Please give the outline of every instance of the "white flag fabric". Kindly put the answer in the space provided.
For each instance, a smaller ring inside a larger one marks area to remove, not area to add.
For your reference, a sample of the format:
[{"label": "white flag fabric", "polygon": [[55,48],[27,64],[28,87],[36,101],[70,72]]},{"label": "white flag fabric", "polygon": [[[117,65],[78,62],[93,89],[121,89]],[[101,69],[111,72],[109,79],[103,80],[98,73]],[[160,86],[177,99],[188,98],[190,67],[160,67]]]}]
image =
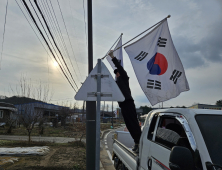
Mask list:
[{"label": "white flag fabric", "polygon": [[125,51],[126,51],[130,59],[134,69],[136,75],[140,85],[145,94],[152,105],[177,97],[180,93],[189,90],[189,86],[186,78],[184,69],[180,59],[174,46],[171,37],[168,26],[167,20],[165,20],[150,32],[143,37],[137,41],[125,47]]},{"label": "white flag fabric", "polygon": [[[120,39],[117,44],[115,48],[114,47],[114,51],[116,49],[119,47],[121,47],[120,49],[117,50],[113,52],[113,54],[117,59],[120,63],[123,68],[123,58],[122,47],[120,46],[122,46],[122,37],[121,35]],[[110,64],[113,69],[113,70],[117,69],[113,63],[110,56],[107,56],[106,58]]]}]

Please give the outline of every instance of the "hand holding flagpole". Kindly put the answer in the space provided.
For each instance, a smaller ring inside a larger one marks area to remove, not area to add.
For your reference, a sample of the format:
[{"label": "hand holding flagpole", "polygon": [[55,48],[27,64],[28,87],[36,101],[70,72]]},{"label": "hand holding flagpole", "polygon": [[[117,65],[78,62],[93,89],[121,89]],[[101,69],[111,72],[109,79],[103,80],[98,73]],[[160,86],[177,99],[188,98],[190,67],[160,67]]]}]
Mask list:
[{"label": "hand holding flagpole", "polygon": [[[123,34],[122,32],[121,34],[115,42],[111,47],[104,57],[100,59],[102,59],[102,60],[107,57],[108,54],[113,47],[118,41],[122,36]],[[119,48],[118,47],[118,49],[119,49]]]},{"label": "hand holding flagpole", "polygon": [[[106,58],[106,59],[114,71],[116,68],[116,67],[113,62],[112,60],[115,56],[116,58],[122,67],[124,66],[123,62],[124,64],[123,57],[122,48],[120,48],[118,47],[122,46],[122,35],[123,35],[122,33],[117,43],[114,44],[116,44],[114,48],[113,46],[114,50],[112,50],[110,49],[107,53],[106,55],[110,55],[111,56]],[[118,51],[117,49],[114,53],[115,48],[116,49],[118,48],[120,49]]]},{"label": "hand holding flagpole", "polygon": [[108,54],[111,58],[114,58],[113,51],[114,50],[110,50]]}]

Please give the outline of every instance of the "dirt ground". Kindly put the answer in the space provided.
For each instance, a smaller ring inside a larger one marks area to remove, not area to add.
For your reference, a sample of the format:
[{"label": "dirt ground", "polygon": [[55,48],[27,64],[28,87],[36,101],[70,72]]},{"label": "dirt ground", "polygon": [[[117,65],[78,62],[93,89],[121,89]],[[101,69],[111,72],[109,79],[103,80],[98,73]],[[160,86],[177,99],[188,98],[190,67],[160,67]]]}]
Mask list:
[{"label": "dirt ground", "polygon": [[[65,127],[61,127],[61,126],[56,128],[47,126],[45,127],[44,132],[41,136],[46,137],[71,137],[78,138],[82,136],[82,134],[85,134],[86,129],[86,125],[82,123],[76,123]],[[28,136],[27,131],[24,127],[20,126],[22,127],[15,128],[11,131],[13,132],[9,134],[5,133],[7,132],[7,127],[3,128],[1,126],[0,131],[0,135],[15,135]],[[110,129],[111,125],[111,123],[104,123],[106,124],[101,124],[101,131],[103,131],[107,129]],[[31,136],[39,136],[39,129],[38,127],[34,127],[34,128],[32,131]],[[120,124],[115,124],[115,126],[118,126]],[[85,135],[84,136],[85,138]]]},{"label": "dirt ground", "polygon": [[1,159],[5,159],[5,156],[0,157],[0,170],[85,170],[86,168],[86,152],[85,147],[62,146],[50,146],[50,151],[47,155],[43,156],[26,156],[12,157],[14,158],[18,158],[18,161],[14,161],[14,163],[9,162],[7,163],[2,163]]},{"label": "dirt ground", "polygon": [[[86,151],[85,144],[79,141],[76,141],[72,143],[64,144],[60,144],[45,142],[33,142],[29,143],[26,141],[14,141],[0,140],[0,147],[15,147],[38,146],[50,146],[50,151],[47,155],[43,156],[20,156],[12,157],[0,156],[0,170],[86,170]],[[76,124],[73,126],[67,126],[66,128],[62,127],[55,128],[51,127],[47,127],[43,136],[71,137],[78,137],[83,134],[85,134],[85,125],[81,123],[82,124]],[[10,135],[27,135],[25,128],[22,127],[14,129]],[[110,128],[111,124],[107,123],[108,124],[101,124],[101,129],[102,131]],[[36,127],[33,131],[32,135],[38,135],[38,128]],[[5,133],[5,129],[0,129],[0,135]],[[11,159],[16,161],[13,162],[4,162]]]}]

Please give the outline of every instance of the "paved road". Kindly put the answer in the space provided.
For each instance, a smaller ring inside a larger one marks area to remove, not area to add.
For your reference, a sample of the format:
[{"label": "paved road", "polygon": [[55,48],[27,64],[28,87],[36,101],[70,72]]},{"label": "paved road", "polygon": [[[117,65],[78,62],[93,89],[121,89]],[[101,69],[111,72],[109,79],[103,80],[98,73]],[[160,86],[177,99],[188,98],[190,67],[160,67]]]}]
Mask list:
[{"label": "paved road", "polygon": [[104,144],[107,151],[107,155],[108,154],[111,160],[112,150],[113,149],[112,146],[113,143],[112,136],[115,132],[116,131],[123,131],[124,127],[123,127],[116,129],[112,131],[111,131],[105,135],[103,140],[101,141],[103,144],[103,146]]},{"label": "paved road", "polygon": [[[31,139],[33,141],[45,141],[59,143],[66,143],[71,142],[77,140],[76,138],[59,137],[44,137],[36,136],[32,136]],[[0,135],[0,141],[1,139],[8,140],[21,140],[26,141],[28,140],[28,136],[16,136],[12,135],[14,136],[10,135],[12,136],[6,135]],[[82,139],[82,141],[85,141],[85,139]]]}]

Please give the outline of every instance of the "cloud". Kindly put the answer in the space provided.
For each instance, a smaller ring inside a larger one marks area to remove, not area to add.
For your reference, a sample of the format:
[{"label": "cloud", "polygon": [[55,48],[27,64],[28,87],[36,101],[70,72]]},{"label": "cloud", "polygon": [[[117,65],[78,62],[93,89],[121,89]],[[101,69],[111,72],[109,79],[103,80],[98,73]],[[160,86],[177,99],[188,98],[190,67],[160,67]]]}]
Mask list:
[{"label": "cloud", "polygon": [[222,28],[222,23],[221,21],[217,23],[216,23],[210,27],[208,32],[204,33],[204,37],[199,41],[195,43],[195,42],[190,39],[191,38],[180,36],[176,36],[174,39],[174,43],[184,66],[186,68],[193,68],[206,65],[206,62],[217,62],[221,63],[222,61],[222,47],[221,49],[222,43],[222,36],[221,32]]}]

